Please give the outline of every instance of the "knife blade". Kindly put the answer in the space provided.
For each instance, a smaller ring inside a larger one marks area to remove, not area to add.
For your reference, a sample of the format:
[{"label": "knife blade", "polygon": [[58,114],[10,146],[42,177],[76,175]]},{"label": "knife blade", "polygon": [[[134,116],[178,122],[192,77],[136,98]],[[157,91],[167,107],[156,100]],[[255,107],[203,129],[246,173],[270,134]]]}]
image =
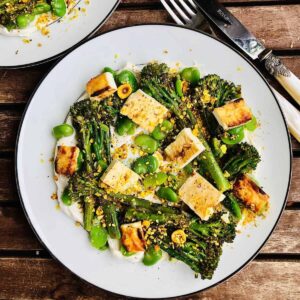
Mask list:
[{"label": "knife blade", "polygon": [[234,16],[221,4],[216,0],[194,0],[194,2],[202,13],[214,27],[219,28],[223,34],[229,38],[233,43],[252,59],[254,60],[258,59],[262,64],[263,62],[267,71],[278,80],[278,81],[297,102],[300,106],[300,79],[287,68],[279,58],[274,55],[271,49],[268,49]]},{"label": "knife blade", "polygon": [[193,0],[197,5],[203,14],[216,26],[230,39],[241,49],[249,56],[253,59],[257,59],[266,49],[262,43],[234,16],[221,4],[214,0]]}]

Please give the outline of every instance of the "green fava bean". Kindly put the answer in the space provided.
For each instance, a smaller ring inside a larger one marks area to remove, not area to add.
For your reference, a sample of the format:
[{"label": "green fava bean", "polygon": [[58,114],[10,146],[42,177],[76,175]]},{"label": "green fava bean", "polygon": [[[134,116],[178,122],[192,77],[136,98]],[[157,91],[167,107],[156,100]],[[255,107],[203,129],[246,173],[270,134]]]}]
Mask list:
[{"label": "green fava bean", "polygon": [[116,131],[118,135],[122,136],[130,134],[134,134],[136,128],[136,124],[127,117],[120,117],[117,122],[116,127]]},{"label": "green fava bean", "polygon": [[178,196],[172,188],[168,187],[161,187],[157,192],[157,196],[168,201],[173,202],[177,202],[178,200]]},{"label": "green fava bean", "polygon": [[251,132],[252,132],[257,128],[258,124],[256,117],[253,115],[251,120],[247,123],[244,126],[245,129]]},{"label": "green fava bean", "polygon": [[27,27],[34,19],[34,15],[29,14],[25,14],[23,15],[19,15],[16,19],[16,21],[18,28],[22,29]]},{"label": "green fava bean", "polygon": [[68,124],[62,124],[53,128],[53,134],[56,139],[59,139],[63,137],[67,137],[73,134],[74,132],[74,130],[72,126]]},{"label": "green fava bean", "polygon": [[181,78],[189,82],[193,85],[197,84],[200,79],[200,73],[198,69],[198,68],[193,67],[189,67],[182,70],[181,74]]},{"label": "green fava bean", "polygon": [[144,152],[151,154],[155,152],[158,149],[159,145],[157,141],[150,136],[146,134],[141,134],[136,137],[134,141],[137,146],[141,147]]},{"label": "green fava bean", "polygon": [[61,196],[61,199],[62,201],[66,206],[70,206],[72,203],[72,198],[70,197],[68,189],[65,189]]},{"label": "green fava bean", "polygon": [[147,266],[151,266],[157,263],[162,257],[162,253],[161,249],[157,246],[150,246],[146,251],[144,254],[143,263]]},{"label": "green fava bean", "polygon": [[109,67],[105,67],[102,72],[103,73],[109,72],[110,73],[115,77],[116,73],[116,71]]},{"label": "green fava bean", "polygon": [[242,126],[240,126],[227,131],[221,139],[225,144],[232,145],[239,143],[244,139],[244,127]]},{"label": "green fava bean", "polygon": [[67,6],[65,0],[51,0],[51,5],[54,15],[59,16],[57,17],[62,17],[66,14],[67,10]]},{"label": "green fava bean", "polygon": [[153,155],[150,155],[142,157],[139,158],[134,162],[132,167],[134,172],[138,173],[136,174],[141,174],[152,173],[156,171],[158,167],[159,163],[156,157],[152,156]]},{"label": "green fava bean", "polygon": [[151,134],[153,138],[154,138],[159,141],[163,140],[169,132],[173,129],[173,125],[170,121],[166,120],[164,120],[161,124],[157,125]]},{"label": "green fava bean", "polygon": [[44,3],[38,3],[34,8],[32,13],[35,15],[37,15],[49,12],[51,10],[51,6],[47,3],[46,2]]},{"label": "green fava bean", "polygon": [[160,172],[153,174],[146,177],[145,178],[143,182],[143,183],[146,188],[159,186],[165,183],[168,177],[167,174]]},{"label": "green fava bean", "polygon": [[127,83],[131,86],[133,92],[137,91],[138,89],[138,83],[136,78],[133,72],[132,72],[128,70],[124,70],[117,74],[116,76],[116,80],[118,85],[121,85]]},{"label": "green fava bean", "polygon": [[108,235],[106,230],[99,224],[97,225],[93,225],[90,232],[89,236],[91,245],[96,248],[102,250],[103,248],[106,244],[108,239]]}]

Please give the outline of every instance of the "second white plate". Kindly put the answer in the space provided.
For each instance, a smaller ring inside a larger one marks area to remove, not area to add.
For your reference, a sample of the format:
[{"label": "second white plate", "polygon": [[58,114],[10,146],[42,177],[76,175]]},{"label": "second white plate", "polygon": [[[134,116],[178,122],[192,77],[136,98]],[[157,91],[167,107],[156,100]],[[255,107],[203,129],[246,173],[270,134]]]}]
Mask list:
[{"label": "second white plate", "polygon": [[63,18],[61,22],[52,23],[49,27],[49,35],[44,36],[38,31],[27,37],[12,37],[0,35],[0,47],[1,51],[0,60],[0,68],[21,68],[43,63],[54,59],[70,50],[85,39],[93,34],[108,18],[117,6],[120,0],[93,0],[87,1],[81,0],[74,11]]}]

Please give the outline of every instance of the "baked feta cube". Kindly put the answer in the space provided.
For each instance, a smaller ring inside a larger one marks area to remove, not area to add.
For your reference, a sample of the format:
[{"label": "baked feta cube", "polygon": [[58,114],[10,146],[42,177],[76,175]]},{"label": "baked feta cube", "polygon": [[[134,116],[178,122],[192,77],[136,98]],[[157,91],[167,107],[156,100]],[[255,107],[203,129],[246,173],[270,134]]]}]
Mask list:
[{"label": "baked feta cube", "polygon": [[139,89],[139,90],[129,96],[129,97],[123,106],[120,111],[121,114],[126,116],[141,127],[147,131],[152,132],[156,126],[162,122],[166,118],[168,111],[168,109],[153,98],[145,93]]},{"label": "baked feta cube", "polygon": [[241,200],[256,213],[261,214],[268,209],[269,205],[269,197],[248,175],[242,175],[236,180],[234,184],[233,189],[235,196]]},{"label": "baked feta cube", "polygon": [[246,123],[252,119],[252,114],[250,108],[246,105],[245,100],[241,98],[241,99],[234,100],[225,104],[224,106],[218,107],[213,110],[213,113],[218,122],[223,128],[225,130],[240,126]]},{"label": "baked feta cube", "polygon": [[57,152],[55,160],[55,169],[56,173],[61,175],[70,176],[74,174],[76,172],[77,168],[77,162],[80,151],[78,147],[74,146],[66,146],[62,145],[57,147]]},{"label": "baked feta cube", "polygon": [[101,74],[93,78],[88,82],[86,86],[86,90],[91,100],[101,100],[110,96],[117,91],[117,87],[113,76],[110,72],[106,72],[106,73]]},{"label": "baked feta cube", "polygon": [[145,251],[145,243],[143,229],[141,221],[133,223],[121,225],[122,238],[121,239],[123,245],[129,253],[130,252],[136,252]]},{"label": "baked feta cube", "polygon": [[204,146],[201,142],[192,132],[191,128],[184,128],[177,136],[174,142],[166,147],[165,152],[170,160],[175,163],[179,168],[183,168],[201,153],[205,150]]},{"label": "baked feta cube", "polygon": [[102,182],[119,192],[124,192],[129,189],[134,187],[137,186],[138,182],[140,178],[139,175],[126,166],[121,162],[117,160],[114,160],[109,166],[101,178]]},{"label": "baked feta cube", "polygon": [[216,206],[226,197],[203,177],[199,174],[195,172],[195,173],[186,180],[179,190],[179,197],[203,220],[208,220],[210,216],[214,213]]}]

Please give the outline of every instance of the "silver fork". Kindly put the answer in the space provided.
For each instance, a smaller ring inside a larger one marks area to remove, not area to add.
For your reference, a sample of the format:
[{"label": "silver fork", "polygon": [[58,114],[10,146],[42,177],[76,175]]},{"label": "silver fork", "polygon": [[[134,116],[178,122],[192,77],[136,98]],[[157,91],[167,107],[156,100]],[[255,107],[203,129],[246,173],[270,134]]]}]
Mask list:
[{"label": "silver fork", "polygon": [[[211,27],[205,18],[199,10],[193,0],[161,0],[161,2],[170,15],[177,24],[188,27],[192,28],[199,29],[208,33],[217,38],[217,35]],[[290,133],[300,142],[300,112],[291,104],[279,93],[275,89],[271,87],[280,105],[285,116]]]},{"label": "silver fork", "polygon": [[188,27],[202,30],[211,34],[212,35],[216,36],[216,35],[205,18],[199,10],[193,0],[161,0],[161,2],[170,15],[177,24]]}]

